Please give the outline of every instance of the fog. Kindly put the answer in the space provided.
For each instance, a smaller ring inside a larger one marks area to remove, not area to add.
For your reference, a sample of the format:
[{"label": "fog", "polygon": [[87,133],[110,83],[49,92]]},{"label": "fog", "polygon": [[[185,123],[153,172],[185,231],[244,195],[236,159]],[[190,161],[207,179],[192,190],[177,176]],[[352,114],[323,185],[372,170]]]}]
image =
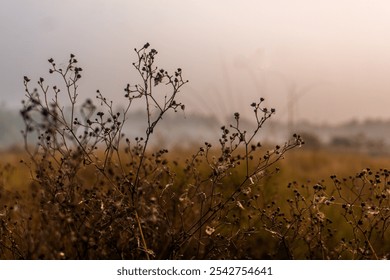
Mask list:
[{"label": "fog", "polygon": [[276,120],[308,120],[315,123],[339,123],[354,119],[390,119],[389,101],[390,83],[390,5],[388,1],[307,0],[285,1],[231,1],[227,0],[209,1],[179,1],[79,0],[1,0],[0,20],[1,52],[0,77],[0,99],[3,107],[18,108],[24,93],[22,79],[25,74],[35,81],[41,76],[49,77],[47,60],[52,56],[58,64],[66,63],[70,52],[75,54],[84,70],[80,88],[80,98],[92,97],[97,89],[114,101],[121,102],[124,85],[137,79],[130,63],[135,60],[134,48],[149,42],[159,53],[157,64],[171,71],[181,66],[184,77],[191,81],[182,91],[181,99],[186,105],[187,112],[195,112],[222,117],[236,111],[250,115],[250,102],[265,96],[267,105],[277,109]]}]

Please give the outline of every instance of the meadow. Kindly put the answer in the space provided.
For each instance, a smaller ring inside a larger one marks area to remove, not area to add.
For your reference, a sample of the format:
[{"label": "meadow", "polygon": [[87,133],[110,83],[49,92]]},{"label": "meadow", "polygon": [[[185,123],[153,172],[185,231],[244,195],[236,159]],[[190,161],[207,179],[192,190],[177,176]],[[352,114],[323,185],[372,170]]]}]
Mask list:
[{"label": "meadow", "polygon": [[[220,127],[220,138],[214,143],[199,143],[187,148],[150,146],[150,142],[159,123],[166,114],[185,110],[185,105],[177,101],[177,96],[184,93],[187,80],[183,79],[183,69],[177,68],[173,74],[154,65],[158,52],[146,44],[141,48],[135,50],[136,58],[133,65],[140,78],[141,83],[125,86],[123,95],[125,107],[120,110],[98,90],[95,99],[79,100],[78,84],[83,70],[72,53],[65,68],[58,68],[53,58],[49,60],[50,68],[49,73],[60,78],[62,85],[49,85],[44,78],[40,78],[35,89],[28,77],[23,77],[26,95],[21,112],[25,127],[22,133],[25,143],[24,149],[3,152],[0,168],[0,259],[387,259],[390,253],[389,232],[390,215],[389,186],[389,158],[333,150],[329,148],[311,148],[300,135],[294,134],[283,143],[262,143],[258,137],[263,126],[275,113],[275,109],[265,107],[263,98],[253,102],[247,109],[253,111],[253,128],[242,128],[239,112],[232,113],[232,123]],[[146,111],[145,134],[133,139],[127,138],[123,131],[126,116],[137,102],[143,103]]]}]

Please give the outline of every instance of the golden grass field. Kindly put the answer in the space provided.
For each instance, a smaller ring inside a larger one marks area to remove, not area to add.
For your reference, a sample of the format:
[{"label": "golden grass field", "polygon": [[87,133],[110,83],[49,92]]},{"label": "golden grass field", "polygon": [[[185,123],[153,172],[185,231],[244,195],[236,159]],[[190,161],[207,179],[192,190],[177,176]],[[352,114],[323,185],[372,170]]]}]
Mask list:
[{"label": "golden grass field", "polygon": [[[338,197],[332,206],[327,210],[325,204],[318,206],[319,211],[315,213],[309,210],[317,206],[313,204],[304,206],[294,194],[292,189],[303,190],[302,195],[310,199],[321,198],[318,192],[311,189],[318,183],[327,188],[326,194],[323,198],[330,195],[335,196],[334,181],[329,177],[336,174],[338,179],[345,178],[345,182],[353,178],[363,170],[368,168],[374,172],[386,169],[390,164],[390,158],[347,152],[331,150],[325,148],[317,149],[311,149],[303,147],[287,152],[284,158],[269,168],[272,174],[263,176],[256,186],[256,192],[261,197],[256,200],[256,207],[244,204],[246,198],[242,199],[236,198],[241,204],[238,212],[233,208],[225,213],[227,220],[217,225],[216,221],[204,225],[198,241],[208,237],[203,242],[208,244],[222,242],[219,238],[230,238],[229,246],[238,246],[243,243],[247,243],[246,252],[240,252],[237,258],[274,258],[278,259],[291,258],[303,259],[308,258],[337,258],[351,259],[355,258],[386,258],[390,252],[390,247],[382,242],[389,239],[388,225],[383,225],[382,238],[378,241],[375,232],[370,233],[368,246],[375,247],[375,254],[366,252],[356,253],[346,245],[344,249],[340,242],[347,242],[347,238],[351,240],[349,246],[354,247],[357,243],[362,242],[359,246],[364,247],[364,241],[358,239],[353,222],[358,223],[353,215],[362,216],[361,212],[352,215],[351,220],[346,221],[347,215],[340,215],[344,203]],[[2,151],[0,163],[2,189],[28,196],[32,183],[33,174],[24,162],[29,162],[23,150]],[[331,238],[320,237],[319,242],[324,243],[319,247],[333,246],[338,247],[337,253],[316,252],[318,245],[313,247],[308,243],[298,239],[316,230],[313,215],[326,215],[332,222],[331,226],[327,224],[320,227],[332,231]],[[176,174],[173,183],[173,188],[178,188],[190,182],[182,170],[186,158],[190,158],[193,153],[190,149],[177,149],[173,148],[165,157],[168,163]],[[279,236],[286,227],[284,219],[288,215],[294,215],[294,210],[309,221],[298,226],[296,233],[291,235],[287,234],[283,238]],[[196,258],[205,253],[207,246],[196,245],[194,240],[190,240],[187,246],[194,247],[190,250],[185,248],[182,258],[190,258],[191,254]],[[84,184],[93,185],[96,179],[93,173],[86,171],[83,176]],[[229,181],[242,180],[242,171],[237,171],[222,182],[228,186]],[[2,248],[0,258],[18,258],[17,254],[11,254]],[[260,221],[252,222],[262,208],[269,210]],[[260,225],[265,227],[246,235],[239,236],[240,230],[250,232],[249,227],[255,228]],[[219,246],[219,254],[207,256],[211,258],[232,258],[231,254],[224,255]],[[204,211],[200,208],[199,201],[195,199],[191,214]],[[31,252],[26,258],[57,258],[57,255],[48,257],[35,255]],[[241,225],[233,226],[229,223],[239,216]],[[290,243],[288,250],[281,246],[282,240]],[[376,226],[367,216],[368,224],[367,228]],[[271,217],[279,212],[283,214],[271,221]],[[27,211],[39,211],[34,205],[30,210],[27,205]],[[95,255],[91,258],[108,258],[103,255]],[[155,214],[156,208],[145,208]],[[155,252],[154,257],[164,256]],[[69,258],[80,258],[75,255],[70,255]],[[273,173],[276,167],[280,169],[277,173]],[[363,195],[358,201],[366,199]],[[162,228],[158,230],[173,230],[166,228]],[[62,248],[60,257],[66,249]],[[163,217],[156,215],[155,220]],[[90,175],[91,184],[87,182]],[[217,240],[210,241],[211,236]],[[285,202],[291,198],[291,203]],[[27,227],[32,230],[34,226]],[[22,204],[24,199],[19,199]],[[258,251],[252,252],[257,247]],[[204,167],[205,173],[208,168]],[[388,215],[386,211],[384,218]],[[64,242],[69,246],[72,244]]]}]

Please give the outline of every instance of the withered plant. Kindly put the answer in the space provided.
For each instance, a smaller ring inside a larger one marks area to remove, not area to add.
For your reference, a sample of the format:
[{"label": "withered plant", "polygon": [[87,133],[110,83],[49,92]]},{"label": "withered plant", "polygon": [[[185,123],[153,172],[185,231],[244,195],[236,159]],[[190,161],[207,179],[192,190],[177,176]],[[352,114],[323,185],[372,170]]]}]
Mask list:
[{"label": "withered plant", "polygon": [[[264,98],[251,104],[254,117],[254,127],[248,131],[240,127],[240,113],[234,113],[234,120],[232,124],[221,127],[221,137],[217,146],[206,142],[188,159],[172,160],[166,148],[152,149],[149,144],[158,125],[169,111],[177,112],[186,108],[177,98],[188,81],[182,78],[182,69],[178,68],[173,74],[154,65],[158,52],[147,43],[140,49],[135,49],[136,59],[133,65],[140,78],[140,84],[128,84],[124,90],[122,106],[120,110],[98,90],[95,101],[88,99],[80,103],[79,83],[83,70],[72,53],[66,67],[60,67],[50,58],[50,73],[63,82],[59,85],[49,85],[44,78],[38,79],[38,88],[31,88],[31,80],[24,76],[25,98],[21,112],[25,127],[22,132],[28,159],[23,161],[31,171],[30,185],[22,199],[19,194],[12,198],[8,195],[7,205],[1,213],[1,224],[0,257],[5,258],[36,259],[157,259],[258,258],[263,257],[252,244],[266,244],[264,232],[276,232],[266,209],[267,198],[261,182],[264,178],[278,172],[274,164],[281,160],[287,151],[303,144],[301,137],[297,134],[284,144],[266,150],[259,141],[258,135],[263,125],[276,111],[263,106]],[[143,103],[146,114],[145,133],[133,139],[127,138],[123,131],[130,112],[135,103]],[[278,233],[278,241],[288,242],[282,233]]]}]

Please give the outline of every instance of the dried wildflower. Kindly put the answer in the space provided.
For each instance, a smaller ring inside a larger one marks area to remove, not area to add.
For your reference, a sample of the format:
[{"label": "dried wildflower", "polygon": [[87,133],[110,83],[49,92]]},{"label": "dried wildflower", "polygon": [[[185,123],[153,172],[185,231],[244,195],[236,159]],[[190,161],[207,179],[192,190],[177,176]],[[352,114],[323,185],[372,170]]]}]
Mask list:
[{"label": "dried wildflower", "polygon": [[206,226],[205,233],[209,236],[210,236],[215,232],[215,228],[208,226]]},{"label": "dried wildflower", "polygon": [[[249,195],[250,194],[252,190],[251,187],[247,186],[248,187],[243,187],[241,190],[242,193],[246,195]],[[250,181],[252,179],[252,182],[253,180],[250,176]]]},{"label": "dried wildflower", "polygon": [[239,201],[237,201],[236,204],[241,210],[245,210],[245,209],[241,202]]}]

